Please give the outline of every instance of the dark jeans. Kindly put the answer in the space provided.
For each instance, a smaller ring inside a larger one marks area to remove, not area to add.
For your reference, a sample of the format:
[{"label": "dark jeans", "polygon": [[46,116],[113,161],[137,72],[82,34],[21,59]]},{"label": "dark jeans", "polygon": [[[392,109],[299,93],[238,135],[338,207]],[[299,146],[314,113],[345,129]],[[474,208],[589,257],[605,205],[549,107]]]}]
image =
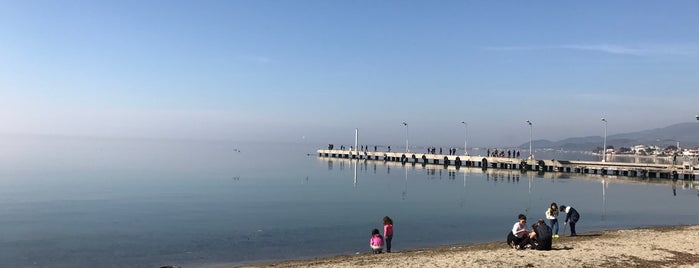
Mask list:
[{"label": "dark jeans", "polygon": [[571,232],[571,236],[575,236],[576,235],[576,231],[575,228],[576,222],[574,221],[569,221],[570,228]]},{"label": "dark jeans", "polygon": [[520,249],[524,249],[527,244],[530,244],[530,240],[528,235],[524,235],[524,236],[520,238],[516,236],[510,232],[508,232],[507,242],[509,246],[513,245],[511,244],[518,245]]},{"label": "dark jeans", "polygon": [[558,220],[556,219],[551,219],[550,222],[551,227],[553,231],[553,234],[557,235],[558,233],[559,227]]},{"label": "dark jeans", "polygon": [[394,235],[388,235],[385,237],[386,251],[387,252],[391,252],[391,248],[392,236]]}]

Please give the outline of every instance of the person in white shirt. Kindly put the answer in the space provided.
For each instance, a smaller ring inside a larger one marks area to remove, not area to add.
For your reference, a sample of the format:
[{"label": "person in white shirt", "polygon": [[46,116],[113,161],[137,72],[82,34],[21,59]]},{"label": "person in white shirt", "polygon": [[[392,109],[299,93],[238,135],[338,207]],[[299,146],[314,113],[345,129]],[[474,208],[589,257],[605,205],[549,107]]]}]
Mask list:
[{"label": "person in white shirt", "polygon": [[518,214],[518,221],[513,226],[512,230],[508,234],[507,243],[512,247],[516,249],[524,249],[529,243],[529,237],[528,232],[526,228],[526,216],[522,214]]}]

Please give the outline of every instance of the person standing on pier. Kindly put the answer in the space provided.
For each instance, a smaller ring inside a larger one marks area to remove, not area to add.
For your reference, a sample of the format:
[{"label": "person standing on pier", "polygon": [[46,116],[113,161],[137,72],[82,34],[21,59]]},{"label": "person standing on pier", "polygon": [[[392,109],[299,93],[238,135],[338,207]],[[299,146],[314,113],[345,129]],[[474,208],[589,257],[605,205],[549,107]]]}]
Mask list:
[{"label": "person standing on pier", "polygon": [[563,205],[561,206],[560,207],[560,211],[566,213],[566,218],[564,222],[564,224],[570,224],[571,234],[570,236],[577,236],[575,226],[580,217],[579,213],[573,208],[569,206],[565,206]]}]

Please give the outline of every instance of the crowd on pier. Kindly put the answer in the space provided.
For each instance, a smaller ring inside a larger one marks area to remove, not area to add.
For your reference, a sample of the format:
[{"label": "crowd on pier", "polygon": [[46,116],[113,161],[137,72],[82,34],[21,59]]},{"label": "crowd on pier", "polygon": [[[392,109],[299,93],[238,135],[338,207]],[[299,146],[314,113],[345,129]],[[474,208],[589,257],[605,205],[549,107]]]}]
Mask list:
[{"label": "crowd on pier", "polygon": [[[520,158],[520,150],[510,149],[507,150],[494,148],[492,150],[489,148],[486,155],[490,157],[495,157]],[[373,144],[373,148],[368,145],[359,145],[357,149],[352,146],[349,146],[349,151],[356,151],[369,152],[372,148],[375,153],[379,148],[379,146]],[[439,147],[429,146],[425,148],[427,154],[444,154],[444,147]],[[448,155],[457,155],[458,148],[454,147],[446,149]],[[327,150],[334,150],[334,144],[328,144]],[[345,145],[340,145],[339,150],[345,150],[347,149]],[[391,146],[387,146],[387,151],[391,153]]]}]

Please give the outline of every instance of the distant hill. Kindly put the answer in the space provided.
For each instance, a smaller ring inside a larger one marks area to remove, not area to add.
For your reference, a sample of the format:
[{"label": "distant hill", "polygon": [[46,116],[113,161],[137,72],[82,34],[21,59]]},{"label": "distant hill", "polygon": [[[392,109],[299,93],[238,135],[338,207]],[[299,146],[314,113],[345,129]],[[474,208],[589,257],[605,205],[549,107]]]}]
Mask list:
[{"label": "distant hill", "polygon": [[[666,127],[629,133],[616,134],[607,136],[607,145],[615,148],[624,147],[629,147],[640,144],[651,145],[656,145],[664,148],[671,145],[676,145],[679,140],[680,146],[686,148],[699,146],[699,122],[693,122],[691,123],[682,123],[671,125]],[[586,137],[581,137],[569,138],[558,141],[539,140],[532,141],[532,145],[536,148],[549,148],[569,150],[578,150],[591,151],[598,147],[602,147],[603,141],[603,136],[590,136]],[[518,146],[521,148],[529,148],[528,142]]]}]

